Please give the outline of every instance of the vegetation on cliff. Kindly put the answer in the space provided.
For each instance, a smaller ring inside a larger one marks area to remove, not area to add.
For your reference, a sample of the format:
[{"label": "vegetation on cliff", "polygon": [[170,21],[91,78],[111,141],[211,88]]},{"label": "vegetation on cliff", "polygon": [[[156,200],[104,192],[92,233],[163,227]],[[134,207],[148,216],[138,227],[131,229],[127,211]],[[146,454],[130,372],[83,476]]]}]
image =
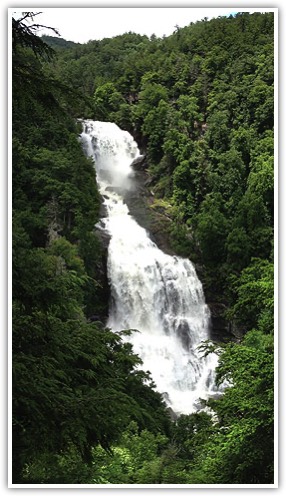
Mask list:
[{"label": "vegetation on cliff", "polygon": [[[239,13],[234,17],[205,20],[176,31],[168,38],[145,37],[132,33],[83,45],[60,43],[56,39],[32,37],[26,33],[23,20],[13,24],[13,241],[13,477],[14,483],[269,484],[273,482],[273,224],[274,220],[273,143],[273,87],[274,15]],[[98,322],[92,323],[87,319],[93,314],[104,315],[107,303],[101,272],[102,251],[93,227],[99,216],[100,199],[96,187],[93,163],[82,154],[75,118],[82,116],[115,122],[132,133],[147,156],[151,188],[160,207],[167,209],[173,246],[177,253],[192,259],[199,266],[208,300],[220,303],[241,341],[221,347],[218,380],[227,379],[231,385],[220,399],[210,401],[209,405],[215,413],[215,423],[206,412],[181,417],[171,424],[166,411],[149,378],[138,369],[139,361],[130,347]]]},{"label": "vegetation on cliff", "polygon": [[[133,419],[140,427],[167,433],[169,422],[160,395],[154,391],[151,379],[137,368],[141,361],[132,353],[131,346],[97,322],[89,322],[88,317],[92,314],[102,315],[108,303],[99,279],[101,259],[101,248],[93,227],[98,219],[100,201],[96,186],[93,163],[83,155],[74,121],[64,109],[65,93],[64,85],[44,73],[39,59],[44,53],[53,54],[39,37],[33,45],[21,38],[13,47],[13,301],[13,483],[55,482],[61,476],[72,482],[81,482],[81,468],[90,463],[93,446],[101,445],[106,451]],[[62,468],[62,461],[67,459],[70,469]],[[74,459],[78,468],[76,475],[72,475]],[[24,28],[18,20],[18,34]]]}]

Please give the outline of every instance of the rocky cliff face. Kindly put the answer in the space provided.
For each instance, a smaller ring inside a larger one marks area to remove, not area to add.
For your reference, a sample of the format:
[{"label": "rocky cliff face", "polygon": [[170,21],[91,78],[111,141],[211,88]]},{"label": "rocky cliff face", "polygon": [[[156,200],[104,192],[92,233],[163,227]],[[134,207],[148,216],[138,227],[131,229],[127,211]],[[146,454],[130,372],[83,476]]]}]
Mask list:
[{"label": "rocky cliff face", "polygon": [[[145,156],[143,155],[133,161],[132,165],[136,187],[134,191],[126,193],[124,198],[131,214],[141,226],[148,230],[151,237],[160,249],[166,253],[172,255],[176,255],[171,246],[170,234],[169,233],[172,220],[164,211],[164,209],[156,208],[155,198],[152,193],[151,179],[148,173],[148,164]],[[226,305],[208,300],[208,295],[205,296],[211,312],[211,337],[213,341],[219,342],[240,337],[239,333],[230,322],[225,319],[223,315],[226,309]]]},{"label": "rocky cliff face", "polygon": [[134,160],[132,164],[134,175],[135,189],[124,194],[124,199],[129,209],[131,215],[135,218],[139,225],[146,229],[150,234],[151,237],[160,249],[166,253],[171,255],[175,254],[171,247],[169,231],[171,220],[164,212],[155,208],[155,201],[151,187],[151,179],[147,170],[147,162],[145,156],[143,155]]},{"label": "rocky cliff face", "polygon": [[[147,158],[143,155],[133,161],[132,166],[134,173],[134,178],[135,188],[128,192],[121,190],[118,192],[123,196],[131,215],[135,218],[138,223],[149,232],[151,238],[161,250],[170,255],[176,254],[172,248],[170,236],[170,230],[172,219],[165,213],[164,209],[156,206],[156,201],[152,193],[151,180],[148,170]],[[235,326],[224,318],[224,313],[227,308],[223,304],[209,300],[207,293],[206,300],[211,312],[211,339],[216,342],[220,342],[231,339],[239,339],[241,336]],[[106,232],[98,230],[98,234],[100,238],[103,249],[103,253],[101,271],[101,283],[104,288],[105,295],[107,295],[107,276],[106,272],[107,258],[107,251],[110,238]],[[102,205],[101,213],[101,217],[105,217],[105,212],[104,205]],[[199,273],[204,269],[199,266],[198,271],[200,277],[203,275]],[[107,315],[101,315],[100,318],[106,320]]]}]

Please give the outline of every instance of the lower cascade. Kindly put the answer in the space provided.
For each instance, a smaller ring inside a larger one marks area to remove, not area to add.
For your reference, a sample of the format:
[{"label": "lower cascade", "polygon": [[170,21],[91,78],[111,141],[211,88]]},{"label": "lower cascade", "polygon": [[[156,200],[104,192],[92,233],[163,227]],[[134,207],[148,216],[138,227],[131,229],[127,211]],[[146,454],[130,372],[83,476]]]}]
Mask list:
[{"label": "lower cascade", "polygon": [[200,401],[218,393],[215,384],[215,368],[217,364],[217,357],[214,353],[204,357],[198,348],[203,341],[209,339],[209,327],[210,317],[209,310],[205,302],[202,286],[190,261],[177,256],[170,256],[161,251],[150,238],[147,231],[132,218],[124,201],[124,192],[134,189],[132,161],[140,155],[137,145],[129,133],[122,130],[114,123],[84,120],[81,138],[85,153],[94,159],[100,193],[103,197],[106,210],[106,217],[102,219],[98,227],[108,232],[110,239],[108,251],[108,276],[111,289],[111,299],[109,317],[107,326],[115,332],[127,329],[134,329],[131,335],[123,338],[132,343],[134,351],[140,356],[143,362],[142,369],[150,372],[158,390],[163,396],[167,405],[177,414],[188,414],[204,408]]}]

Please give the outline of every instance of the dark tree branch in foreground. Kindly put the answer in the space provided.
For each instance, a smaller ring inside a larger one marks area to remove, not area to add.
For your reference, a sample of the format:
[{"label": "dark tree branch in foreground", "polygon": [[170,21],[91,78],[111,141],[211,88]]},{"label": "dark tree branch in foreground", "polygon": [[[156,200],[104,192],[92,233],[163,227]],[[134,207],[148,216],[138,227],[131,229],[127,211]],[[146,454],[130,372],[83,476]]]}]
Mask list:
[{"label": "dark tree branch in foreground", "polygon": [[13,17],[12,20],[12,44],[13,52],[17,51],[18,46],[31,48],[35,54],[41,57],[46,57],[49,61],[54,55],[54,50],[48,45],[42,41],[36,33],[41,28],[52,30],[55,34],[60,35],[57,29],[39,24],[35,23],[28,25],[26,21],[34,21],[34,17],[42,13],[40,12],[35,13],[31,12],[23,12],[21,18],[17,20]]}]

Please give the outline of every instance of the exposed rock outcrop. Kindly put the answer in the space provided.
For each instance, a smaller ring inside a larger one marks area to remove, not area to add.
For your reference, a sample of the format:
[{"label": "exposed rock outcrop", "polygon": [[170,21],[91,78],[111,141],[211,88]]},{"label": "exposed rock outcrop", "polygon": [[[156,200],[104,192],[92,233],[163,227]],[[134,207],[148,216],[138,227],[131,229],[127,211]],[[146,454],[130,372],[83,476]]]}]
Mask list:
[{"label": "exposed rock outcrop", "polygon": [[131,165],[131,167],[134,169],[132,170],[139,171],[146,170],[147,168],[147,164],[146,157],[145,155],[141,155],[134,159]]},{"label": "exposed rock outcrop", "polygon": [[227,309],[226,305],[221,303],[207,301],[207,303],[211,313],[211,330],[210,335],[211,339],[215,342],[221,342],[228,341],[237,337],[233,332],[233,327],[229,321],[225,318],[225,312]]},{"label": "exposed rock outcrop", "polygon": [[[151,188],[151,179],[148,170],[148,164],[145,155],[142,155],[133,161],[132,166],[134,173],[134,177],[135,187],[133,191],[126,193],[124,197],[129,209],[130,213],[142,227],[148,230],[150,236],[161,250],[168,254],[172,255],[176,254],[172,248],[169,234],[172,220],[161,208],[154,208],[155,200]],[[209,301],[206,294],[207,303],[211,312],[211,339],[216,342],[220,342],[239,338],[241,334],[225,317],[226,305],[217,302]],[[204,269],[200,268],[199,272]]]},{"label": "exposed rock outcrop", "polygon": [[[131,190],[126,191],[121,188],[117,188],[120,195],[122,195],[129,209],[130,215],[132,215],[140,225],[148,231],[151,239],[155,242],[160,249],[166,253],[172,255],[176,254],[172,248],[170,237],[170,229],[172,220],[165,210],[156,204],[156,200],[152,192],[152,180],[148,172],[148,163],[145,155],[141,155],[133,161],[131,165],[134,172],[133,178],[134,186]],[[215,342],[221,342],[233,339],[238,339],[241,335],[240,331],[225,318],[225,312],[227,308],[224,304],[213,301],[208,301],[208,297],[206,294],[206,300],[211,312],[211,339]],[[110,238],[105,231],[100,229],[100,221],[98,227],[98,231],[102,244],[106,251],[105,255],[107,260],[107,250]],[[101,213],[101,217],[106,216],[105,206],[102,203]],[[203,280],[202,267],[197,268],[200,279]],[[109,189],[114,191],[116,189],[111,187]]]},{"label": "exposed rock outcrop", "polygon": [[171,247],[169,231],[171,219],[161,211],[152,208],[154,205],[154,197],[151,191],[151,179],[148,173],[148,166],[145,155],[142,155],[134,160],[131,165],[134,172],[134,176],[133,178],[135,186],[133,190],[125,193],[124,199],[129,209],[131,215],[135,218],[137,222],[149,232],[151,238],[161,250],[168,254],[174,255],[175,254]]}]

